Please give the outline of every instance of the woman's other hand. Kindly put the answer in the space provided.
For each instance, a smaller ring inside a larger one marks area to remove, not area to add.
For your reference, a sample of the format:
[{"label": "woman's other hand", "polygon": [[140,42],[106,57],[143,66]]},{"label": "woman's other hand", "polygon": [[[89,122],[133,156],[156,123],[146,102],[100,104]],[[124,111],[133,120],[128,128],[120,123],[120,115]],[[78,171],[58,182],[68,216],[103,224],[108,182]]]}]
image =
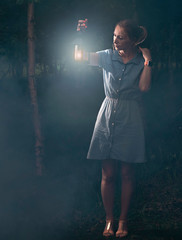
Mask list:
[{"label": "woman's other hand", "polygon": [[143,57],[145,60],[146,61],[151,61],[152,60],[150,50],[147,48],[143,48],[139,47],[139,48],[142,53]]}]

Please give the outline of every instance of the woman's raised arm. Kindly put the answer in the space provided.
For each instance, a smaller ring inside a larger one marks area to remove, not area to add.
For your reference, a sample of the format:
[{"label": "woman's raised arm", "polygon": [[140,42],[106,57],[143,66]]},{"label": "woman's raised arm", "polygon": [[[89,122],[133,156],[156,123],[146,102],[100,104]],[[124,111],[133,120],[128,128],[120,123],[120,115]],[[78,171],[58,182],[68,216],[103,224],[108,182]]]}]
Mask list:
[{"label": "woman's raised arm", "polygon": [[86,52],[79,49],[75,46],[75,61],[84,62],[82,63],[87,63],[89,65],[94,66],[98,66],[99,64],[99,54],[94,52]]},{"label": "woman's raised arm", "polygon": [[141,48],[140,46],[140,49],[143,55],[144,59],[145,59],[144,68],[141,74],[139,83],[139,87],[141,91],[145,91],[144,92],[149,90],[150,89],[151,79],[151,66],[149,66],[146,64],[145,63],[149,62],[150,60],[151,62],[151,57],[150,50],[146,48]]}]

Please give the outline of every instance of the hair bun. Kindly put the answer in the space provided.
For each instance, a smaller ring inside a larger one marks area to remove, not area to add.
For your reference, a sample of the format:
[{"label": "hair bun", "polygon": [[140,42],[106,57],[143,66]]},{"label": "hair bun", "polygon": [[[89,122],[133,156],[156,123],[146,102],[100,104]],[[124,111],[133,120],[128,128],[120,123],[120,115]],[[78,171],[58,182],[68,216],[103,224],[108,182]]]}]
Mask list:
[{"label": "hair bun", "polygon": [[136,42],[135,45],[138,45],[142,43],[142,41],[143,43],[146,38],[148,34],[146,28],[142,26],[139,26],[139,31],[140,29],[141,34],[139,38]]}]

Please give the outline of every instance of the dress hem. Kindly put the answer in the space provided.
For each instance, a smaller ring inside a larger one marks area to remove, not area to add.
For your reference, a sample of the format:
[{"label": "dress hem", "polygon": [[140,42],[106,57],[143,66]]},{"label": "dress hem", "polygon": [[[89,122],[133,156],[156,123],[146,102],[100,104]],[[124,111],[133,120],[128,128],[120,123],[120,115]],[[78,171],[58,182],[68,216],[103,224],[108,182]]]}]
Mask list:
[{"label": "dress hem", "polygon": [[85,159],[90,160],[101,160],[99,161],[103,160],[107,160],[110,159],[111,160],[115,160],[124,162],[129,163],[146,163],[147,161],[148,160],[140,161],[126,161],[121,159],[111,158],[94,158],[88,157]]}]

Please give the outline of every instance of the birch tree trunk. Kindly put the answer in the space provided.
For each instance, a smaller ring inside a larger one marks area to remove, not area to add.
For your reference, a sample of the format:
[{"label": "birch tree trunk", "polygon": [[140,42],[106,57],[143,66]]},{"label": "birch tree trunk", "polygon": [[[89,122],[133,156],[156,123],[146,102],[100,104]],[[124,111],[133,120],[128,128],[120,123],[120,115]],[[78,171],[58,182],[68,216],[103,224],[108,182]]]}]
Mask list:
[{"label": "birch tree trunk", "polygon": [[33,112],[33,121],[35,133],[35,147],[36,167],[36,175],[40,176],[42,175],[43,165],[43,142],[41,133],[41,129],[40,122],[38,106],[37,97],[37,93],[35,85],[35,44],[34,39],[35,41],[34,32],[34,4],[35,3],[32,2],[28,3],[28,79],[30,92],[32,108]]}]

